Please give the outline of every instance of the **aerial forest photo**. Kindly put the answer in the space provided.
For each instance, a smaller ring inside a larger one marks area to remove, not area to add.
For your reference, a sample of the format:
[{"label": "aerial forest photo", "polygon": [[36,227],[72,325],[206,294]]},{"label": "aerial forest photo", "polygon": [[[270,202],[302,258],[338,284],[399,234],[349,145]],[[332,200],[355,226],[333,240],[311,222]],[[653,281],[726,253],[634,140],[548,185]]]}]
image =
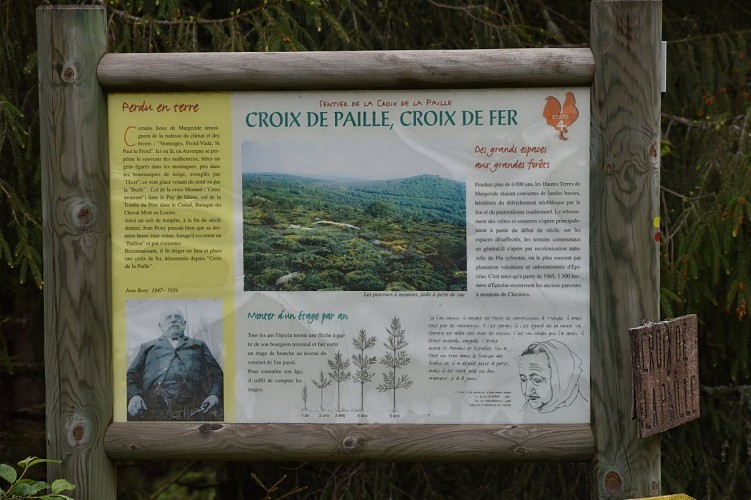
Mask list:
[{"label": "aerial forest photo", "polygon": [[253,291],[466,291],[466,234],[465,183],[434,175],[423,175],[382,180],[347,179],[343,180],[322,179],[285,174],[245,172],[242,177],[244,290]]}]

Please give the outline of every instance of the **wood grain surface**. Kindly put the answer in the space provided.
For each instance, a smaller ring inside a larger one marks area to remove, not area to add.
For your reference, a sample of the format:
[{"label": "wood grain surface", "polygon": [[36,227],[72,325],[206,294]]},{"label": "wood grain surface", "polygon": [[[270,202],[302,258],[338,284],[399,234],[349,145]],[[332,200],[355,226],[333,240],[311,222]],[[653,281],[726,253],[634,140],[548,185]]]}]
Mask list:
[{"label": "wood grain surface", "polygon": [[660,148],[660,107],[661,101],[658,63],[661,35],[661,2],[653,0],[629,1],[594,1],[591,5],[591,42],[597,68],[592,88],[590,217],[591,295],[591,337],[592,417],[595,445],[592,498],[626,498],[657,495],[660,490],[660,438],[638,439],[636,422],[632,417],[632,374],[628,331],[645,320],[657,321],[659,314],[659,245],[655,240],[654,220],[659,216]]},{"label": "wood grain surface", "polygon": [[63,477],[76,485],[76,499],[115,499],[115,466],[106,455],[102,444],[104,433],[112,418],[112,380],[110,312],[108,178],[106,111],[104,95],[96,79],[96,63],[106,50],[106,9],[102,7],[64,7],[42,6],[37,11],[42,190],[43,205],[46,398],[48,458],[63,460],[62,464],[48,464],[49,480]]},{"label": "wood grain surface", "polygon": [[176,460],[197,457],[208,460],[327,461],[375,460],[380,461],[449,462],[492,462],[517,460],[532,461],[589,461],[593,453],[593,437],[589,424],[547,425],[415,425],[286,424],[152,423],[129,422],[112,424],[106,432],[105,448],[112,459]]},{"label": "wood grain surface", "polygon": [[259,53],[154,53],[106,54],[98,65],[98,79],[107,91],[198,91],[361,89],[469,88],[567,86],[588,86],[593,79],[594,65],[591,49],[530,49],[322,52]]}]

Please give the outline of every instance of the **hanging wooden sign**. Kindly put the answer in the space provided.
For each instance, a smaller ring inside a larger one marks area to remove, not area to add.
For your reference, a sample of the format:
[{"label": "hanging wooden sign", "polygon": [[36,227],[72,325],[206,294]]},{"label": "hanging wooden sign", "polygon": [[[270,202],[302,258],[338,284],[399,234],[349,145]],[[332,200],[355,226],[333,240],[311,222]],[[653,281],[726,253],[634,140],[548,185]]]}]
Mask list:
[{"label": "hanging wooden sign", "polygon": [[672,320],[655,323],[650,323],[629,330],[630,337],[634,387],[634,409],[639,431],[640,438],[651,436],[665,431],[698,418],[700,414],[699,393],[697,317],[693,315],[687,315]]}]

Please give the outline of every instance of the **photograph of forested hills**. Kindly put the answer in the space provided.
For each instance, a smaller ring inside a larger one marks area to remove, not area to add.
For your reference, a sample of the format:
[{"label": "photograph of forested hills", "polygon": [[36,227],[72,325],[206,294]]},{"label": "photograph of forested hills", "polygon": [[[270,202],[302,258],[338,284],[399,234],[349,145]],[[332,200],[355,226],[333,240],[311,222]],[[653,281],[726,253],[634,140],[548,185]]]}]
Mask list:
[{"label": "photograph of forested hills", "polygon": [[284,174],[246,173],[242,176],[244,289],[248,291],[461,291],[466,290],[466,231],[465,184],[435,175],[424,175],[390,180],[344,180],[318,179]]}]

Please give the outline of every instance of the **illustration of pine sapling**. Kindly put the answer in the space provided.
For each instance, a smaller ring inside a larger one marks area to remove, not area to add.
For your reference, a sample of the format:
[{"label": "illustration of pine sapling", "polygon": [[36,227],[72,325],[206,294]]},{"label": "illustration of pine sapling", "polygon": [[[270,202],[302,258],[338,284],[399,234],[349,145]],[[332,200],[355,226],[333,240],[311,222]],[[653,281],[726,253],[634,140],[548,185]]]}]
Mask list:
[{"label": "illustration of pine sapling", "polygon": [[397,370],[406,366],[412,359],[406,354],[405,350],[408,343],[405,338],[406,331],[402,328],[398,317],[394,317],[391,321],[390,329],[387,327],[388,339],[383,345],[388,349],[386,355],[380,359],[380,363],[392,370],[383,372],[383,383],[376,387],[379,392],[393,391],[393,412],[396,412],[396,393],[397,389],[402,389],[409,388],[413,382],[406,373],[397,378]]},{"label": "illustration of pine sapling", "polygon": [[331,371],[328,374],[331,379],[337,383],[337,411],[342,411],[340,397],[340,386],[341,382],[351,379],[351,372],[346,370],[349,368],[350,364],[349,360],[344,360],[341,352],[337,351],[333,359],[327,360],[329,367]]},{"label": "illustration of pine sapling", "polygon": [[361,398],[360,411],[364,412],[364,388],[365,384],[372,381],[375,374],[371,369],[371,365],[375,364],[377,358],[374,356],[367,356],[364,352],[376,345],[376,336],[367,337],[364,329],[361,329],[358,336],[353,339],[353,343],[355,348],[361,352],[352,356],[354,365],[357,369],[354,374],[353,380],[361,385]]},{"label": "illustration of pine sapling", "polygon": [[312,379],[313,384],[320,389],[320,411],[324,411],[323,400],[323,390],[327,387],[332,383],[332,379],[326,378],[323,371],[321,371],[320,376],[318,380]]},{"label": "illustration of pine sapling", "polygon": [[303,409],[304,411],[308,411],[307,405],[308,399],[308,389],[307,384],[305,384],[302,390],[301,394],[301,398],[303,402]]}]

